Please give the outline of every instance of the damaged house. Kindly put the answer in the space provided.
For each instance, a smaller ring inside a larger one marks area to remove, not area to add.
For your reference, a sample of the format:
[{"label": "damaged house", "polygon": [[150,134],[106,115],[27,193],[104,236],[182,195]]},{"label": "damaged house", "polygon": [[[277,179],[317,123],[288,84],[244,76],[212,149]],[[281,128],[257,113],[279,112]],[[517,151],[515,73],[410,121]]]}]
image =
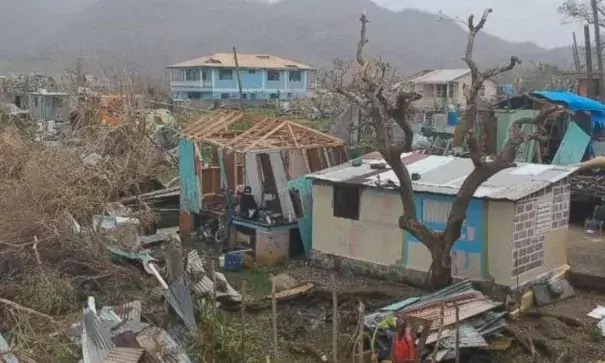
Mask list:
[{"label": "damaged house", "polygon": [[[488,280],[502,286],[510,287],[527,282],[567,265],[567,244],[570,197],[570,176],[577,168],[552,165],[520,164],[516,167],[504,170],[492,177],[477,190],[468,210],[462,236],[452,249],[453,276]],[[398,191],[393,188],[397,182],[394,174],[377,153],[363,156],[360,163],[348,163],[307,176],[313,181],[313,244],[314,258],[328,262],[345,264],[381,275],[394,274],[412,282],[422,283],[431,265],[431,255],[426,247],[398,227],[398,216],[402,215],[402,207]],[[419,178],[413,182],[419,219],[435,230],[444,230],[454,199],[460,186],[473,169],[471,159],[448,156],[432,156],[410,153],[401,156],[411,174],[418,174]]]},{"label": "damaged house", "polygon": [[[300,236],[305,252],[309,252],[311,243],[311,189],[310,182],[301,176],[341,164],[347,160],[343,141],[295,122],[273,118],[265,118],[231,110],[218,110],[192,124],[181,133],[179,166],[181,183],[180,191],[181,201],[181,231],[189,231],[194,228],[197,216],[203,213],[205,208],[202,201],[217,195],[225,200],[226,208],[232,227],[245,229],[255,241],[270,241],[273,246],[288,244],[292,230],[298,234],[300,225]],[[224,189],[241,196],[239,211],[232,210],[229,200],[223,193]],[[204,158],[201,153],[209,148],[210,152]]]}]

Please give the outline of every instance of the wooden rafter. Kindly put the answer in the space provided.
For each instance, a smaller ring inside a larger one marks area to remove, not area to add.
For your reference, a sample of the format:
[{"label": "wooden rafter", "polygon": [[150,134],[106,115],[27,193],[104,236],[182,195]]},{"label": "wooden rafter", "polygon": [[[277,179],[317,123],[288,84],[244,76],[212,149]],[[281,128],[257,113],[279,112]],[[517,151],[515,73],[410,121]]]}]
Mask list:
[{"label": "wooden rafter", "polygon": [[[237,152],[246,152],[254,150],[282,150],[297,149],[301,150],[315,148],[338,147],[344,146],[344,141],[295,122],[273,118],[262,118],[258,116],[249,115],[239,111],[231,110],[218,110],[209,115],[202,118],[187,128],[181,133],[182,137],[198,141],[210,142],[218,147]],[[248,120],[252,125],[249,129],[238,134],[229,130],[230,125],[241,120]]]},{"label": "wooden rafter", "polygon": [[220,109],[209,115],[203,117],[198,120],[181,132],[182,137],[198,141],[202,141],[211,138],[222,138],[226,135],[231,135],[234,133],[228,129],[229,127],[240,120],[245,119],[253,123],[257,122],[257,119],[249,116],[240,111]]}]

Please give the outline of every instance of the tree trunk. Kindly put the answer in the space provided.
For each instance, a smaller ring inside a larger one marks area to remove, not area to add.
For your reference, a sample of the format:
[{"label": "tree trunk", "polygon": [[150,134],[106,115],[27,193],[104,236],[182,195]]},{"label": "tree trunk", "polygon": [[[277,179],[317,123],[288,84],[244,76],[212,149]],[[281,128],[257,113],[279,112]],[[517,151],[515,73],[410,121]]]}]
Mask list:
[{"label": "tree trunk", "polygon": [[448,248],[446,243],[443,239],[442,235],[431,243],[432,247],[430,250],[433,261],[430,274],[430,287],[436,290],[446,287],[452,284],[453,280],[452,278],[450,248]]}]

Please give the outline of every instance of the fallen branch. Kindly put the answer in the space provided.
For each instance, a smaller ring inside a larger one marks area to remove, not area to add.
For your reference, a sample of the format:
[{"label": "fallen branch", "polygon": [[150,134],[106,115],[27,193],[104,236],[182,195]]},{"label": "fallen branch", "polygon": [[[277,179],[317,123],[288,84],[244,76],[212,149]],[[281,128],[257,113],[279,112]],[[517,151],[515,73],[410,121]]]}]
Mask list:
[{"label": "fallen branch", "polygon": [[523,314],[523,315],[534,318],[542,318],[547,317],[554,318],[570,326],[575,327],[583,327],[586,325],[579,320],[574,318],[562,315],[544,312],[538,311],[530,311]]},{"label": "fallen branch", "polygon": [[48,315],[37,311],[19,304],[12,301],[6,299],[0,298],[0,303],[10,306],[22,311],[35,315],[46,318],[47,319],[54,323],[56,323],[55,319]]}]

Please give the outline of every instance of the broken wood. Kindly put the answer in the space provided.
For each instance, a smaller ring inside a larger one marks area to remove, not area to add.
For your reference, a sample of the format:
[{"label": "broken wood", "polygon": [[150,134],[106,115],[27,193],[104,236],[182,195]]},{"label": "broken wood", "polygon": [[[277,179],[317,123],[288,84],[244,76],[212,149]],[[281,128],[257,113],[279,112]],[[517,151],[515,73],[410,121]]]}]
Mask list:
[{"label": "broken wood", "polygon": [[562,315],[538,311],[530,311],[523,313],[523,315],[534,318],[541,318],[548,317],[556,319],[570,326],[575,327],[583,327],[586,325],[579,320],[574,318]]},{"label": "broken wood", "polygon": [[56,323],[55,319],[49,315],[45,314],[24,306],[14,302],[6,299],[0,298],[0,303],[28,313],[42,317],[49,320],[54,323]]},{"label": "broken wood", "polygon": [[435,344],[434,349],[432,353],[431,358],[433,362],[436,362],[436,356],[439,349],[439,345],[442,337],[442,333],[444,325],[444,317],[445,305],[443,302],[440,307],[440,311],[439,326],[437,336],[437,340]]},{"label": "broken wood", "polygon": [[[333,301],[332,288],[327,286],[316,286],[310,283],[291,289],[282,291],[275,294],[276,303],[281,303],[304,297],[313,297],[329,301]],[[340,302],[364,299],[399,298],[399,295],[396,290],[361,286],[338,289],[338,298]],[[272,295],[268,295],[262,300],[246,302],[246,312],[256,312],[271,308]],[[224,308],[231,311],[238,311],[240,305],[225,305]]]},{"label": "broken wood", "polygon": [[333,313],[332,319],[333,335],[333,361],[338,363],[338,301],[336,287],[336,279],[334,273],[332,275],[332,291]]},{"label": "broken wood", "polygon": [[245,337],[246,311],[246,302],[245,298],[246,288],[246,280],[242,280],[241,293],[242,297],[241,308],[241,325],[242,323],[241,332],[241,354],[242,362],[246,361]]},{"label": "broken wood", "polygon": [[272,319],[273,341],[273,355],[275,360],[277,361],[278,359],[278,342],[277,319],[277,307],[275,287],[275,283],[276,282],[272,281]]}]

